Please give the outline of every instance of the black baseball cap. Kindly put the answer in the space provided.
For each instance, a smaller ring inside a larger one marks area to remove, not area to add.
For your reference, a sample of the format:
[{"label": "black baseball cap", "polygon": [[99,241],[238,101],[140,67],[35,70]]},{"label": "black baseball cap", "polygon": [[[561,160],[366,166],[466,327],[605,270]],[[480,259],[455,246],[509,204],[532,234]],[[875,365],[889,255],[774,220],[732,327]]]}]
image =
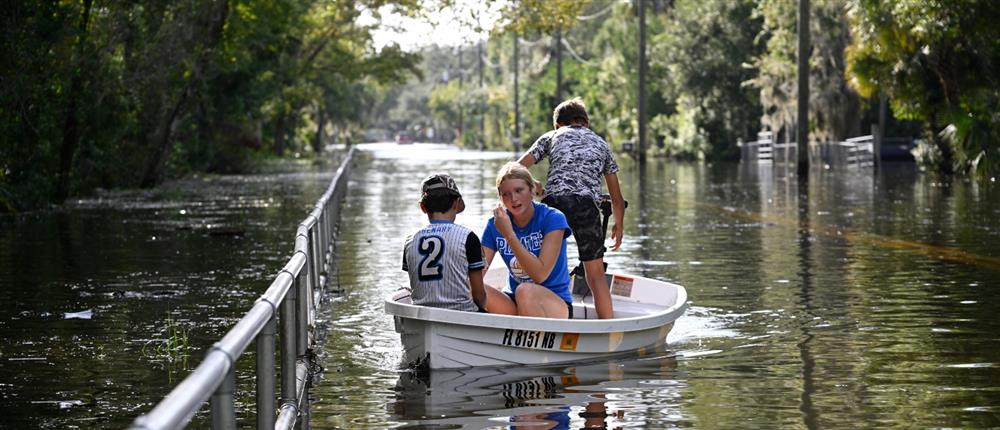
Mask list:
[{"label": "black baseball cap", "polygon": [[449,174],[432,174],[423,180],[422,185],[422,194],[426,195],[432,192],[444,192],[456,196],[461,197],[461,194],[454,179]]}]

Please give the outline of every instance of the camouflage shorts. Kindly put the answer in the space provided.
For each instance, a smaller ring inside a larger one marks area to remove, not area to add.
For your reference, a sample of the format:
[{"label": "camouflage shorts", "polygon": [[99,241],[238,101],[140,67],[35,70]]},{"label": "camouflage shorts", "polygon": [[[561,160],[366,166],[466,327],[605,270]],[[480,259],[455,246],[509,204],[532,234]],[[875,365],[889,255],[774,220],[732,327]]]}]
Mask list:
[{"label": "camouflage shorts", "polygon": [[588,197],[571,195],[547,196],[541,201],[546,205],[558,209],[566,215],[569,226],[577,243],[580,261],[589,261],[603,258],[606,249],[604,245],[605,235],[602,226],[600,211],[597,202]]}]

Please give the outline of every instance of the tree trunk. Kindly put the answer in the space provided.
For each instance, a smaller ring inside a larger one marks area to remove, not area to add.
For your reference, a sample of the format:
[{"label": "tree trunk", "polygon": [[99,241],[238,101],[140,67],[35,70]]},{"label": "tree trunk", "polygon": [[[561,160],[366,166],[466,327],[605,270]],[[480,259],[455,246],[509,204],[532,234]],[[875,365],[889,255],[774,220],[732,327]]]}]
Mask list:
[{"label": "tree trunk", "polygon": [[284,152],[285,128],[285,122],[286,112],[280,112],[275,120],[274,131],[274,151],[277,156],[283,156]]},{"label": "tree trunk", "polygon": [[319,155],[323,150],[323,132],[325,124],[325,112],[321,103],[317,110],[317,124],[316,131],[313,143],[314,154]]},{"label": "tree trunk", "polygon": [[60,162],[58,176],[56,200],[61,203],[69,196],[70,182],[74,157],[80,142],[78,112],[78,102],[82,92],[83,80],[81,70],[85,61],[88,26],[93,0],[85,0],[78,29],[77,56],[74,62],[65,115],[60,153]]},{"label": "tree trunk", "polygon": [[212,5],[213,11],[211,22],[200,52],[194,53],[197,57],[192,70],[193,76],[188,81],[177,100],[169,110],[162,115],[152,139],[154,144],[153,154],[148,161],[143,178],[140,184],[144,189],[157,185],[162,179],[162,172],[166,157],[170,152],[173,141],[173,132],[176,128],[189,97],[194,94],[213,50],[221,41],[228,14],[228,0],[219,0]]},{"label": "tree trunk", "polygon": [[188,94],[188,89],[185,89],[171,109],[158,124],[152,136],[152,141],[154,145],[154,149],[153,154],[147,164],[143,178],[140,184],[141,188],[151,188],[157,185],[162,179],[162,168],[167,154],[171,146],[173,131],[176,127],[178,119],[184,107]]}]

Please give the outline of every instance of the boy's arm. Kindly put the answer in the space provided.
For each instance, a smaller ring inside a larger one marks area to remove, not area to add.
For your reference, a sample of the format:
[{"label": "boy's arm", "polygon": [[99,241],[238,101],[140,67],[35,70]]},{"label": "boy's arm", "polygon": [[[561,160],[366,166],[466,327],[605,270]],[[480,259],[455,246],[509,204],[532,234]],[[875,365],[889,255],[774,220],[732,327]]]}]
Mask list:
[{"label": "boy's arm", "polygon": [[611,250],[617,250],[620,248],[623,238],[624,219],[625,203],[621,191],[620,185],[616,173],[605,174],[605,179],[612,202],[612,213],[614,217],[614,224],[612,228],[612,233],[611,237],[614,242]]},{"label": "boy's arm", "polygon": [[[536,159],[529,150],[529,151],[525,153],[518,159],[518,163],[519,163],[528,169],[536,163]],[[540,197],[544,194],[544,189],[543,184],[539,181],[535,179],[534,194]]]},{"label": "boy's arm", "polygon": [[487,295],[484,284],[484,269],[469,270],[469,281],[472,295],[474,302],[478,305],[480,309],[487,309]]},{"label": "boy's arm", "polygon": [[537,160],[535,158],[532,154],[530,150],[522,155],[518,160],[518,163],[528,168],[529,168],[535,164]]},{"label": "boy's arm", "polygon": [[535,141],[518,160],[518,163],[528,168],[534,165],[544,157],[547,151],[547,146],[551,138],[549,133],[545,133],[537,139]]},{"label": "boy's arm", "polygon": [[480,309],[486,309],[486,294],[483,283],[485,263],[482,252],[483,248],[477,235],[470,231],[466,240],[466,253],[469,267],[468,274],[469,284],[473,301],[478,305]]},{"label": "boy's arm", "polygon": [[[524,153],[518,160],[518,163],[522,165],[528,169],[536,163],[536,160],[530,151]],[[535,185],[534,190],[536,196],[542,196],[544,190],[542,185],[540,181],[535,180]]]}]

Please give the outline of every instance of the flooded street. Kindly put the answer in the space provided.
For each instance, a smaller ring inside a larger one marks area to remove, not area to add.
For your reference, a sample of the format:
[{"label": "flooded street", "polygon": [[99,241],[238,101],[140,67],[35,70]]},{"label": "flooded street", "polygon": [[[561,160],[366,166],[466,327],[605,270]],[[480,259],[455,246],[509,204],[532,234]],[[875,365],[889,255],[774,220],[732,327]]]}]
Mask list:
[{"label": "flooded street", "polygon": [[[419,374],[400,369],[403,348],[383,307],[383,298],[408,282],[400,266],[403,241],[427,221],[417,206],[421,178],[432,172],[450,172],[463,192],[468,209],[456,221],[481,234],[496,197],[494,174],[512,153],[461,151],[446,145],[360,145],[340,219],[335,272],[318,323],[323,337],[319,363],[325,368],[313,390],[312,428],[583,428],[689,428],[1000,427],[1000,215],[1000,188],[921,175],[912,164],[888,164],[881,172],[818,170],[812,174],[806,200],[780,167],[727,164],[690,164],[651,160],[642,170],[626,157],[618,156],[623,193],[629,202],[623,248],[606,256],[612,270],[675,282],[687,288],[691,307],[678,321],[663,348],[642,355],[550,368],[477,369]],[[123,428],[167,393],[254,302],[291,254],[295,229],[330,182],[337,159],[323,166],[301,165],[275,173],[187,179],[150,192],[115,192],[76,202],[56,211],[3,218],[0,228],[0,405],[9,428]],[[252,358],[239,361],[237,417],[242,427],[253,426]],[[202,410],[190,428],[208,427]],[[570,262],[576,264],[575,245],[570,246]]]},{"label": "flooded street", "polygon": [[343,291],[324,312],[330,330],[321,357],[326,370],[314,392],[313,423],[314,428],[474,428],[514,426],[535,428],[634,427],[756,428],[761,427],[829,428],[899,425],[906,427],[994,427],[1000,425],[1000,363],[998,307],[1000,268],[1000,194],[996,188],[933,180],[908,164],[888,164],[878,176],[862,171],[817,171],[810,179],[808,200],[799,198],[795,181],[789,181],[780,167],[682,164],[654,160],[643,170],[621,156],[623,193],[631,205],[626,214],[626,242],[606,258],[613,269],[676,282],[687,288],[692,306],[670,334],[666,348],[642,356],[551,368],[481,369],[417,375],[400,369],[401,347],[391,319],[382,310],[384,297],[408,281],[399,264],[403,239],[427,221],[417,207],[420,178],[434,171],[452,173],[466,197],[467,209],[457,220],[480,233],[495,202],[494,173],[511,154],[461,152],[442,146],[371,145],[362,152],[348,191],[338,243],[338,283]]},{"label": "flooded street", "polygon": [[[147,191],[114,191],[75,201],[55,210],[0,218],[0,409],[5,414],[0,428],[124,428],[159,401],[201,361],[207,349],[220,339],[260,296],[292,254],[295,230],[327,187],[340,160],[336,153],[326,165],[291,163],[273,167],[274,172],[246,175],[192,177]],[[253,358],[239,360],[238,385],[243,392],[253,387]],[[237,404],[241,418],[252,422],[253,402]],[[194,420],[191,428],[206,427],[207,407]]]}]

